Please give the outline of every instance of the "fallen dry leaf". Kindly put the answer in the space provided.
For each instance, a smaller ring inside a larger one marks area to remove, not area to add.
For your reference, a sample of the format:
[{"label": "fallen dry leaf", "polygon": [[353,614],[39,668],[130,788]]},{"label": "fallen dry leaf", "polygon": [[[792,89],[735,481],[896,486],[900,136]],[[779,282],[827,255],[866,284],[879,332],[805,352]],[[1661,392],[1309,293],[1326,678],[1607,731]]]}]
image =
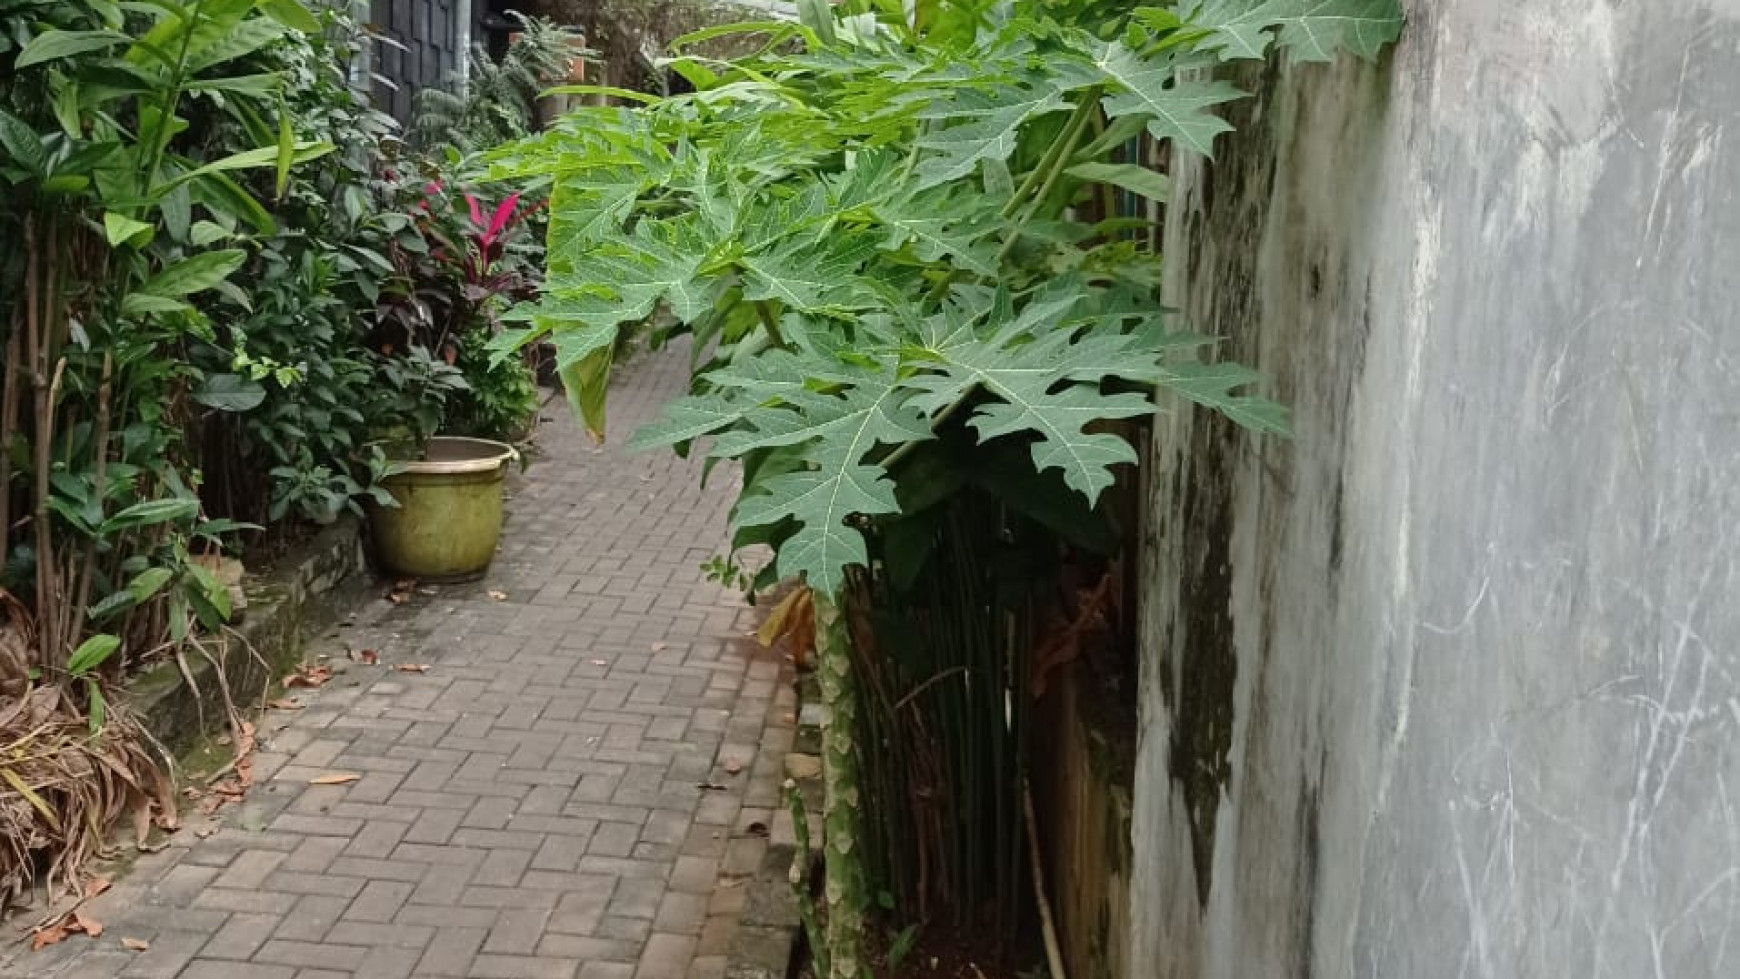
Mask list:
[{"label": "fallen dry leaf", "polygon": [[36,929],[33,935],[31,945],[33,951],[56,944],[64,940],[70,931],[64,920]]},{"label": "fallen dry leaf", "polygon": [[351,783],[359,780],[362,776],[357,773],[340,772],[327,774],[310,779],[310,785],[335,785]]},{"label": "fallen dry leaf", "polygon": [[304,664],[299,670],[285,677],[282,685],[287,689],[299,687],[317,688],[330,681],[333,675],[331,669],[323,665],[313,664]]},{"label": "fallen dry leaf", "polygon": [[293,699],[287,698],[281,698],[268,701],[266,707],[271,710],[299,710],[304,708],[304,705]]},{"label": "fallen dry leaf", "polygon": [[487,593],[490,598],[498,602],[505,601],[508,597],[507,593],[498,589],[489,589]]},{"label": "fallen dry leaf", "polygon": [[396,665],[396,669],[401,672],[412,673],[427,673],[431,667],[427,664],[411,663],[401,663]]},{"label": "fallen dry leaf", "polygon": [[126,949],[137,952],[143,952],[150,948],[149,942],[140,939],[129,937],[122,937],[120,940],[121,945]]},{"label": "fallen dry leaf", "polygon": [[79,910],[74,909],[73,914],[74,924],[86,934],[93,938],[97,938],[102,934],[104,927],[101,922]]},{"label": "fallen dry leaf", "polygon": [[83,893],[83,899],[88,900],[108,891],[111,886],[111,879],[104,877],[94,877],[86,883]]},{"label": "fallen dry leaf", "polygon": [[373,649],[364,649],[358,653],[357,659],[365,665],[376,665],[379,661],[379,652]]},{"label": "fallen dry leaf", "polygon": [[735,759],[727,759],[724,763],[724,768],[727,773],[733,775],[739,774],[742,770],[742,763]]}]

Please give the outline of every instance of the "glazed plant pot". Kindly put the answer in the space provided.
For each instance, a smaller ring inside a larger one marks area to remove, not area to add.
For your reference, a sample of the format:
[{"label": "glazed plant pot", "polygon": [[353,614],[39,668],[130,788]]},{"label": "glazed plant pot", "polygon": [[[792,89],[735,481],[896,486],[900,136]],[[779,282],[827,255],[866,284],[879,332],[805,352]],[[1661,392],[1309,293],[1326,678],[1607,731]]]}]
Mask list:
[{"label": "glazed plant pot", "polygon": [[508,463],[519,456],[513,446],[489,440],[454,437],[431,438],[420,458],[398,462],[399,471],[382,482],[399,506],[374,508],[369,517],[377,561],[390,574],[434,582],[453,582],[477,579],[488,569],[498,545],[503,519],[503,487]]}]

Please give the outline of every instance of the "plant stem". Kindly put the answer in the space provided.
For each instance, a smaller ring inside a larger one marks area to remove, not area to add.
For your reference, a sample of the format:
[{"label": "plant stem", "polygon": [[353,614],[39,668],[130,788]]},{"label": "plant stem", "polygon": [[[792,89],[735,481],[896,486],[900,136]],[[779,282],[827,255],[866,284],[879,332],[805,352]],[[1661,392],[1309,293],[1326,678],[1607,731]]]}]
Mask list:
[{"label": "plant stem", "polygon": [[205,0],[196,0],[185,25],[180,47],[169,85],[164,92],[157,126],[153,134],[151,149],[152,154],[150,164],[144,175],[146,196],[154,194],[159,171],[164,153],[172,136],[170,132],[172,120],[178,105],[184,83],[187,59],[193,37],[201,21]]},{"label": "plant stem", "polygon": [[[100,509],[106,494],[107,445],[111,427],[113,376],[113,355],[105,351],[102,379],[99,390],[94,446],[95,455],[93,492]],[[78,643],[83,629],[97,562],[98,537],[94,533],[88,541],[83,557],[83,567],[78,569],[79,581],[71,611],[72,621],[67,633],[68,642]]]},{"label": "plant stem", "polygon": [[[1097,89],[1090,89],[1081,96],[1081,100],[1069,120],[1049,159],[1049,167],[1042,160],[1042,166],[1029,175],[1024,187],[1040,172],[1044,173],[1043,181],[1027,205],[1024,212],[1011,229],[993,264],[1001,265],[1019,239],[1023,227],[1032,218],[1057,182],[1083,134],[1087,124],[1097,113],[1097,103],[1093,96]],[[1012,199],[1010,206],[1020,199],[1022,191],[1018,190],[1017,197]]]},{"label": "plant stem", "polygon": [[759,318],[764,328],[775,346],[781,349],[789,349],[777,323],[777,319],[769,303],[765,300],[756,300],[755,307]]},{"label": "plant stem", "polygon": [[824,815],[825,891],[828,910],[826,948],[830,966],[826,979],[856,979],[863,971],[860,961],[869,902],[861,836],[863,794],[857,744],[857,691],[851,665],[849,630],[832,598],[818,592],[814,595],[817,667],[823,699],[830,712],[823,728],[825,803]]},{"label": "plant stem", "polygon": [[817,915],[811,887],[813,856],[808,820],[801,790],[795,781],[788,778],[784,784],[788,809],[793,822],[794,854],[789,876],[794,898],[810,949],[815,975],[821,977],[830,976],[830,964],[827,944]]}]

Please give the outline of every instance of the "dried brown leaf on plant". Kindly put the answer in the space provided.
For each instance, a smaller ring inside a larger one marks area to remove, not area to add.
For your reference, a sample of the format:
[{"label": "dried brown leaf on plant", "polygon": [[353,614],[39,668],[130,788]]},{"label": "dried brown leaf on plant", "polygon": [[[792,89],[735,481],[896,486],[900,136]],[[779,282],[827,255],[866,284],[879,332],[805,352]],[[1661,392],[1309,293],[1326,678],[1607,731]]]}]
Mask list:
[{"label": "dried brown leaf on plant", "polygon": [[86,863],[102,851],[108,830],[129,813],[148,826],[153,816],[175,813],[174,792],[146,747],[147,739],[126,706],[109,699],[102,728],[94,736],[83,703],[57,685],[41,685],[0,706],[0,900],[9,900],[37,881],[44,880],[51,895],[80,892],[87,878]]},{"label": "dried brown leaf on plant", "polygon": [[808,587],[799,585],[772,608],[755,634],[758,641],[764,648],[770,648],[781,638],[788,640],[791,655],[797,668],[807,670],[815,647],[815,619],[813,595]]},{"label": "dried brown leaf on plant", "polygon": [[1103,574],[1092,588],[1077,589],[1075,609],[1070,613],[1067,621],[1053,622],[1037,642],[1030,668],[1030,681],[1033,697],[1044,695],[1051,673],[1081,656],[1094,637],[1107,633],[1119,612],[1122,593],[1122,579],[1119,567],[1115,564]]}]

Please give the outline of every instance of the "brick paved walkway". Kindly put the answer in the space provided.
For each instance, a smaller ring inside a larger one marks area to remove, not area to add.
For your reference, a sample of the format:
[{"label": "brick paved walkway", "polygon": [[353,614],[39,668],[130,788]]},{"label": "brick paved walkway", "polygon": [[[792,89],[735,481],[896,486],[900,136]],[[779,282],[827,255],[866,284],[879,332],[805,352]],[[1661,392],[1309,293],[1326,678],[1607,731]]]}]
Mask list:
[{"label": "brick paved walkway", "polygon": [[[698,488],[698,465],[663,454],[592,448],[557,401],[539,438],[543,455],[514,487],[503,548],[487,581],[417,594],[402,606],[374,600],[330,642],[380,650],[378,667],[331,657],[340,674],[299,712],[271,711],[261,720],[257,783],[245,805],[227,810],[220,830],[201,840],[197,813],[163,852],[142,856],[91,909],[107,931],[35,953],[0,952],[0,975],[212,979],[395,979],[406,976],[613,979],[717,979],[745,888],[767,844],[747,827],[771,824],[789,731],[790,694],[775,660],[742,640],[751,614],[735,596],[703,580],[697,567],[724,539],[725,487]],[[612,425],[622,437],[683,386],[682,353],[642,360],[620,380]],[[348,785],[314,785],[311,779],[344,771],[362,776]],[[391,669],[401,662],[430,664],[421,675]],[[144,953],[125,950],[122,936],[150,942]]]}]

